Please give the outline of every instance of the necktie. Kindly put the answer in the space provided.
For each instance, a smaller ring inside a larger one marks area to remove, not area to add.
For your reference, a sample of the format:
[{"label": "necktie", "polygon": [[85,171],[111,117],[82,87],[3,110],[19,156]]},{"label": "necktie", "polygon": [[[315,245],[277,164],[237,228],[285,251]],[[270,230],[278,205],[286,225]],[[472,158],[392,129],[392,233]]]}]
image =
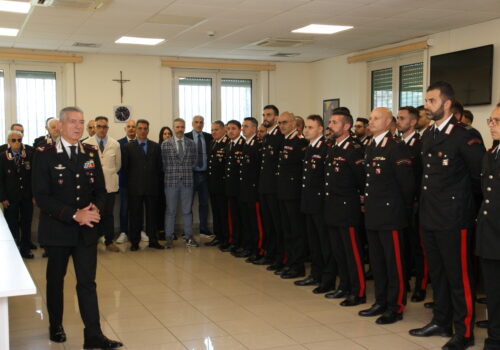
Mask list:
[{"label": "necktie", "polygon": [[145,155],[146,153],[146,143],[144,142],[145,143],[141,143],[142,149]]},{"label": "necktie", "polygon": [[229,151],[231,151],[233,147],[234,143],[232,140],[229,144]]},{"label": "necktie", "polygon": [[201,136],[202,135],[198,134],[197,151],[198,158],[197,159],[197,167],[199,168],[203,167],[203,150]]},{"label": "necktie", "polygon": [[71,162],[76,163],[77,163],[77,159],[76,146],[72,145],[74,146],[70,146],[70,150],[71,158],[70,157]]},{"label": "necktie", "polygon": [[100,140],[99,144],[99,148],[102,154],[104,151],[104,145],[103,140]]},{"label": "necktie", "polygon": [[178,154],[180,158],[183,158],[184,154],[184,152],[182,140],[179,140],[177,141],[178,145]]},{"label": "necktie", "polygon": [[438,128],[436,127],[434,127],[434,138],[435,140],[438,136],[440,132]]},{"label": "necktie", "polygon": [[15,154],[14,158],[16,166],[19,166],[20,162],[20,154],[18,153],[16,154]]}]

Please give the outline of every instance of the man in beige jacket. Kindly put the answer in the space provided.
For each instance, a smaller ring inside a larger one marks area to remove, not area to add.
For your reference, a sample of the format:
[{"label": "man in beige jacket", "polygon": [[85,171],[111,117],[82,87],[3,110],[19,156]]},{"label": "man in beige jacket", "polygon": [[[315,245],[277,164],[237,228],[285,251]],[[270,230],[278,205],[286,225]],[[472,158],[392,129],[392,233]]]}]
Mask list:
[{"label": "man in beige jacket", "polygon": [[113,212],[115,197],[119,188],[118,181],[118,172],[121,166],[121,152],[119,143],[114,139],[107,135],[109,129],[108,118],[104,116],[99,116],[95,118],[95,128],[96,132],[94,136],[88,138],[83,142],[93,146],[98,150],[105,180],[105,184],[107,192],[104,209],[101,213],[101,221],[99,224],[100,235],[105,237],[106,250],[118,253],[119,249],[113,242],[114,236],[114,219]]}]

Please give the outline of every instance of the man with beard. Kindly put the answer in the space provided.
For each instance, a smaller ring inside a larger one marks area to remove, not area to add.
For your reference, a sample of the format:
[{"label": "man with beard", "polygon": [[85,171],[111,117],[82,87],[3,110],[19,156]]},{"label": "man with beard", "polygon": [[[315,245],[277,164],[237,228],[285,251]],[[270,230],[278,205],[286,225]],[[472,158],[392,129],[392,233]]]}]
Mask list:
[{"label": "man with beard", "polygon": [[429,127],[431,123],[431,121],[430,116],[427,115],[427,111],[423,105],[417,107],[418,114],[418,118],[417,123],[415,127],[415,128],[419,133],[421,137],[424,133]]},{"label": "man with beard", "polygon": [[422,137],[423,174],[420,201],[420,224],[424,233],[424,246],[429,265],[429,270],[433,288],[435,302],[432,321],[422,328],[409,330],[411,335],[420,337],[439,336],[451,337],[454,325],[454,336],[441,348],[445,350],[462,350],[474,344],[473,328],[474,324],[474,287],[471,262],[471,232],[476,214],[474,207],[473,189],[477,189],[480,185],[481,160],[485,152],[481,140],[472,136],[465,128],[459,125],[452,111],[452,107],[455,101],[454,91],[450,84],[441,81],[432,84],[426,89],[425,108],[435,123]]},{"label": "man with beard", "polygon": [[368,144],[371,139],[371,134],[368,127],[368,119],[360,117],[358,117],[353,127],[354,129],[354,133],[359,143],[364,146],[368,145]]}]

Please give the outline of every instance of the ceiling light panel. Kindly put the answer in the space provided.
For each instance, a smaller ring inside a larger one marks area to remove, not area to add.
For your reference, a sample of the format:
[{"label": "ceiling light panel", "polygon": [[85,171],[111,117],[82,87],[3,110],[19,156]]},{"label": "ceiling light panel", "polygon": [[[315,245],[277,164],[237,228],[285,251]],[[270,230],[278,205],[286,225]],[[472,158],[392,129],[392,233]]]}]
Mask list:
[{"label": "ceiling light panel", "polygon": [[29,2],[25,2],[11,1],[0,0],[0,11],[5,12],[20,13],[24,14],[28,13],[31,7],[31,5]]},{"label": "ceiling light panel", "polygon": [[291,32],[295,33],[316,34],[334,34],[343,31],[348,30],[354,28],[351,26],[329,25],[317,24],[310,24],[310,25],[300,28],[296,29]]},{"label": "ceiling light panel", "polygon": [[150,38],[134,37],[122,36],[122,37],[115,41],[115,43],[122,44],[144,45],[153,46],[157,45],[165,41],[165,39],[161,38]]}]

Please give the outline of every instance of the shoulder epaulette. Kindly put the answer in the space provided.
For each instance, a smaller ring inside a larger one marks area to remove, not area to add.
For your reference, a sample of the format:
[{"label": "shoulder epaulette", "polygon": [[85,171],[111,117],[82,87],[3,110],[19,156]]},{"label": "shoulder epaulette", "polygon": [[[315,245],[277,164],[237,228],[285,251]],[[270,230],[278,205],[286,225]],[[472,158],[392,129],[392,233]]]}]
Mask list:
[{"label": "shoulder epaulette", "polygon": [[272,135],[276,135],[278,132],[278,128],[277,126],[271,134]]},{"label": "shoulder epaulette", "polygon": [[82,146],[86,149],[93,151],[97,151],[97,147],[94,145],[93,145],[86,143],[82,143]]},{"label": "shoulder epaulette", "polygon": [[343,147],[344,150],[347,150],[351,143],[351,141],[350,143],[349,141],[345,143]]},{"label": "shoulder epaulette", "polygon": [[49,150],[55,147],[55,145],[53,144],[45,144],[47,145],[37,147],[36,150],[36,151],[40,152],[44,152]]},{"label": "shoulder epaulette", "polygon": [[449,135],[450,135],[450,134],[454,128],[456,124],[451,123],[451,124],[448,125],[444,133],[444,134]]}]

